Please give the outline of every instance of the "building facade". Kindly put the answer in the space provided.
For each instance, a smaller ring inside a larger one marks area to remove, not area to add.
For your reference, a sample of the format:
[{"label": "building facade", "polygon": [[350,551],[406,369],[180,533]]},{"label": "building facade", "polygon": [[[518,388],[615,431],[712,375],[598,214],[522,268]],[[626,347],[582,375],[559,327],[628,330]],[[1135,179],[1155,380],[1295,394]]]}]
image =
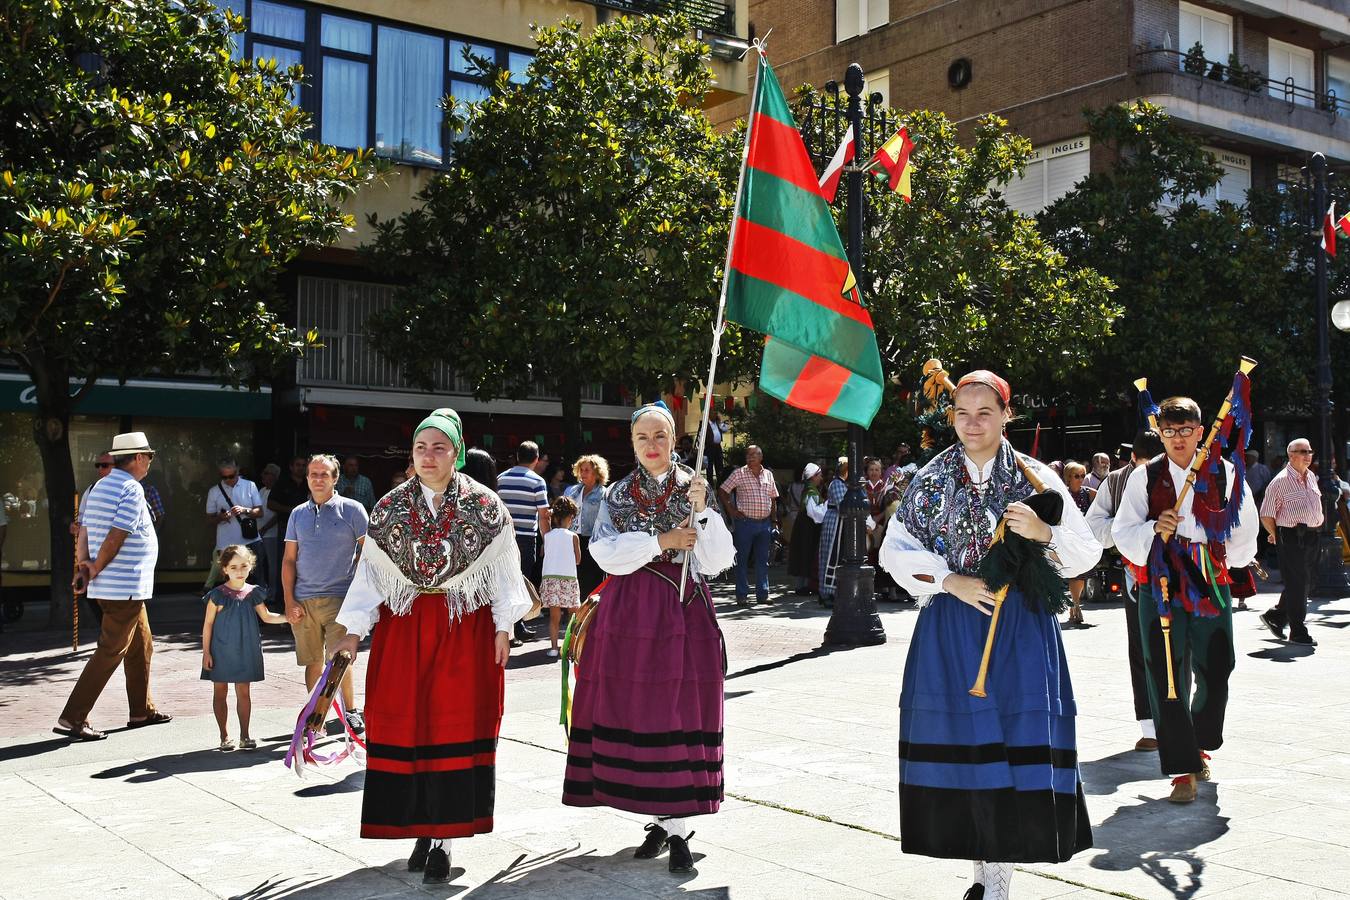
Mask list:
[{"label": "building facade", "polygon": [[[1219,186],[1197,202],[1243,201],[1249,189],[1297,179],[1311,152],[1324,152],[1333,166],[1350,164],[1350,4],[1343,0],[811,0],[751,0],[748,32],[768,36],[768,52],[782,84],[823,86],[856,61],[865,71],[868,92],[880,91],[888,105],[898,109],[926,108],[943,112],[968,134],[980,117],[994,112],[1032,142],[1035,151],[1023,174],[1001,190],[1011,206],[1032,216],[1070,191],[1085,175],[1114,165],[1109,147],[1092,146],[1082,112],[1142,98],[1159,105],[1199,136],[1224,173]],[[1108,446],[1100,413],[1069,395],[1037,398],[1027,412],[1049,429],[1050,453],[1072,455]],[[715,122],[728,123],[745,115],[747,102],[743,97],[710,111]],[[1267,422],[1265,445],[1283,450],[1285,425]]]},{"label": "building facade", "polygon": [[[245,20],[246,31],[235,39],[234,58],[274,59],[285,68],[299,63],[306,74],[292,100],[314,118],[314,138],[341,148],[373,148],[392,168],[345,205],[358,226],[333,247],[301,257],[282,280],[283,304],[301,332],[318,331],[324,347],[308,352],[289,375],[260,393],[227,392],[207,378],[148,380],[123,386],[101,383],[86,397],[71,425],[73,464],[80,489],[94,480],[93,461],[118,431],[145,430],[159,452],[151,477],[168,508],[161,532],[160,581],[200,581],[214,545],[214,529],[202,513],[218,457],[234,456],[251,478],[269,461],[284,465],[295,453],[328,452],[357,456],[380,495],[406,463],[413,425],[433,406],[451,404],[464,415],[467,439],[505,459],[522,439],[557,448],[563,431],[558,398],[541,384],[528,397],[517,401],[477,402],[447,361],[430,393],[413,387],[395,365],[372,350],[363,327],[370,314],[391,303],[393,289],[363,268],[358,248],[371,237],[368,215],[390,218],[413,206],[416,196],[451,158],[458,135],[446,126],[439,103],[446,94],[471,103],[489,92],[465,54],[485,58],[520,78],[534,56],[531,26],[575,19],[587,28],[624,14],[681,12],[710,47],[716,88],[708,103],[722,105],[745,92],[747,0],[304,0],[214,0]],[[32,438],[31,387],[19,374],[0,371],[0,455],[6,475],[0,494],[10,524],[0,559],[6,587],[45,584],[50,563],[46,503],[69,501],[45,498],[41,464]],[[583,403],[583,435],[591,446],[618,459],[630,459],[626,424],[634,402],[617,386],[591,385]]]}]

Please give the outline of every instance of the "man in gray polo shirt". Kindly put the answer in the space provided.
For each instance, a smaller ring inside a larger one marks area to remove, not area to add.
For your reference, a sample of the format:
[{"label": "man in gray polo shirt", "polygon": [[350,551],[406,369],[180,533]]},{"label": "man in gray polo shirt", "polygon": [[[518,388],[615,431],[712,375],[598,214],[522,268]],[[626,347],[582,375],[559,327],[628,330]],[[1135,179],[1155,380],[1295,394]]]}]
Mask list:
[{"label": "man in gray polo shirt", "polygon": [[[325,662],[333,647],[346,635],[346,629],[335,620],[353,577],[368,524],[368,513],[359,502],[334,493],[340,469],[337,459],[330,455],[311,456],[306,470],[310,498],[292,510],[286,527],[282,574],[286,616],[295,635],[297,663],[305,668],[306,687],[312,691],[324,669]],[[355,731],[363,731],[363,720],[354,706],[352,667],[348,668],[341,686],[343,704],[349,713],[348,720]]]}]

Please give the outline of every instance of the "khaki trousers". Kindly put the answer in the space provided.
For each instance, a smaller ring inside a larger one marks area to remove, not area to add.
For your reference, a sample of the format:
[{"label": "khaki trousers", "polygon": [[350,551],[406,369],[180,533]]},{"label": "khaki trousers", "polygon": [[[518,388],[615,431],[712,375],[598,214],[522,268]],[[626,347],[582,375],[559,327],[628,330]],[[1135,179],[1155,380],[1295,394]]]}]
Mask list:
[{"label": "khaki trousers", "polygon": [[144,601],[134,600],[96,600],[103,612],[100,636],[93,656],[89,659],[74,688],[61,715],[61,719],[74,726],[84,723],[112,674],[121,664],[125,675],[130,719],[138,719],[149,715],[154,709],[149,688],[149,682],[153,643]]}]

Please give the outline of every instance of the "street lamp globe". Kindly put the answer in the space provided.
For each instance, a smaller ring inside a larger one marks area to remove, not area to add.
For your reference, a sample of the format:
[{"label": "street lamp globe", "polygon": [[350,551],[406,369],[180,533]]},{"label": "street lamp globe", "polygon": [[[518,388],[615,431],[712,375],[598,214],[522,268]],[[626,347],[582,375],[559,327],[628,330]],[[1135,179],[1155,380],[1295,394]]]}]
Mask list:
[{"label": "street lamp globe", "polygon": [[1333,324],[1337,329],[1345,332],[1350,331],[1350,300],[1343,300],[1336,303],[1331,310],[1330,317]]}]

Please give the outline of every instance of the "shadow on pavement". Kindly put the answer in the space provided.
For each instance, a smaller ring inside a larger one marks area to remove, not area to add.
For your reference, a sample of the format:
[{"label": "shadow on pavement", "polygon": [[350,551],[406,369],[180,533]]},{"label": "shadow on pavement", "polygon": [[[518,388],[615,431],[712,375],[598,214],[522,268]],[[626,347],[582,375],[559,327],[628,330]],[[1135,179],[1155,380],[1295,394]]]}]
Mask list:
[{"label": "shadow on pavement", "polygon": [[784,658],[775,660],[730,673],[724,677],[728,680],[775,670],[797,662],[825,657],[836,652],[851,650],[856,648],[845,645],[823,645],[808,651],[796,653]]},{"label": "shadow on pavement", "polygon": [[226,771],[279,762],[284,759],[287,745],[277,744],[269,747],[260,745],[257,750],[224,752],[214,749],[206,749],[178,754],[169,754],[128,763],[94,773],[89,777],[99,779],[124,779],[129,783],[148,783],[181,774]]},{"label": "shadow on pavement", "polygon": [[0,749],[0,762],[26,758],[58,750],[66,746],[76,743],[64,737],[54,737],[25,744],[14,745]]},{"label": "shadow on pavement", "polygon": [[1090,860],[1092,868],[1110,871],[1141,870],[1177,900],[1187,900],[1198,895],[1203,885],[1204,861],[1196,851],[1200,847],[1219,838],[1229,830],[1229,817],[1219,815],[1216,787],[1212,784],[1201,783],[1198,800],[1180,807],[1161,799],[1138,798],[1140,803],[1120,807],[1100,825],[1094,826],[1094,845],[1110,849]]},{"label": "shadow on pavement", "polygon": [[1293,662],[1297,659],[1314,655],[1316,649],[1309,646],[1294,644],[1277,644],[1257,651],[1252,651],[1247,654],[1250,658],[1285,663]]},{"label": "shadow on pavement", "polygon": [[294,796],[304,798],[310,798],[337,794],[359,792],[364,789],[364,781],[365,769],[361,768],[350,772],[341,780],[308,786],[294,791]]},{"label": "shadow on pavement", "polygon": [[455,880],[463,877],[466,869],[452,865],[450,882],[434,885],[422,885],[419,874],[407,872],[405,859],[400,858],[383,866],[354,870],[336,878],[317,877],[287,877],[277,876],[266,879],[248,891],[231,896],[231,900],[302,900],[308,898],[335,900],[348,898],[387,897],[394,894],[421,897],[451,898],[464,893],[466,886],[453,884]]},{"label": "shadow on pavement", "polygon": [[1085,795],[1108,796],[1115,793],[1125,784],[1162,778],[1158,764],[1158,756],[1156,752],[1123,751],[1111,756],[1095,760],[1079,762]]},{"label": "shadow on pavement", "polygon": [[[532,857],[522,854],[479,887],[469,892],[465,897],[482,898],[546,891],[559,898],[597,896],[665,896],[706,900],[731,900],[731,890],[725,887],[685,891],[682,885],[697,877],[697,864],[707,855],[693,850],[695,870],[681,875],[668,872],[665,855],[653,860],[635,860],[632,855],[634,847],[625,848],[607,856],[598,856],[594,850],[571,856],[579,848],[573,847]],[[611,892],[597,893],[593,880],[583,879],[587,883],[568,885],[574,869],[605,879],[613,886]]]}]

